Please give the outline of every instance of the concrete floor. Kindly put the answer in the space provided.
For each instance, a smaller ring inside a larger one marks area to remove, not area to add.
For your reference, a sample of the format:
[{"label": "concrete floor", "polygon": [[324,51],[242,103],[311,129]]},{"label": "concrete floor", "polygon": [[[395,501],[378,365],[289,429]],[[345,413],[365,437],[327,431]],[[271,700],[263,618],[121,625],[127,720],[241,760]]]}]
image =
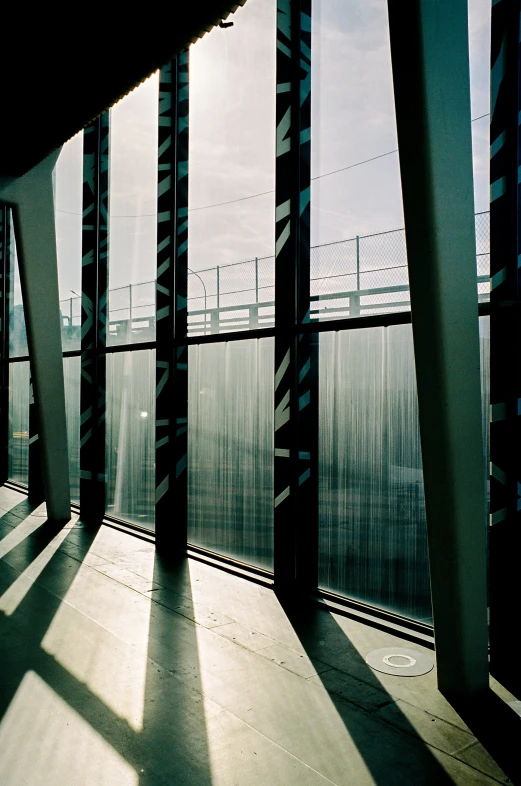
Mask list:
[{"label": "concrete floor", "polygon": [[363,661],[369,650],[393,644],[417,649],[421,648],[341,616],[314,609],[285,610],[271,590],[190,559],[178,567],[161,564],[149,543],[106,526],[90,528],[74,520],[63,529],[46,522],[44,508],[32,509],[22,494],[3,487],[0,498],[0,786],[168,786],[351,785],[490,784],[511,782],[436,689],[435,671],[418,678],[400,678],[372,672]]}]

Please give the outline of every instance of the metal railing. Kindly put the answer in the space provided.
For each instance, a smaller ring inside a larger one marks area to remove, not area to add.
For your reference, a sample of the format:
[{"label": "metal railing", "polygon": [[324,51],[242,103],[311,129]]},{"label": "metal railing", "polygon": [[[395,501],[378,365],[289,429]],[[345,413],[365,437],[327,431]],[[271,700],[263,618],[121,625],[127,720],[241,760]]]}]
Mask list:
[{"label": "metal railing", "polygon": [[[315,246],[311,250],[311,298],[310,321],[319,321],[410,310],[405,235],[403,228]],[[268,256],[196,271],[188,269],[188,336],[208,335],[273,327],[275,310],[275,258]],[[109,344],[136,343],[155,340],[155,280],[109,290]],[[489,290],[489,212],[476,214],[477,278],[479,301],[487,301]],[[81,330],[81,299],[75,295],[60,302],[64,349],[79,349]],[[25,355],[27,346],[21,306],[15,306],[12,335],[12,355]]]}]

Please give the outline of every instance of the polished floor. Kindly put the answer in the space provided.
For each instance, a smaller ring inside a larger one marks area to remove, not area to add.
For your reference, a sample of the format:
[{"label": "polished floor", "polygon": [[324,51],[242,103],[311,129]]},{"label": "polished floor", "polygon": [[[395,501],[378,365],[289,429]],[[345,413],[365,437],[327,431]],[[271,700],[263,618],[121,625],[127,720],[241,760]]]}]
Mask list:
[{"label": "polished floor", "polygon": [[369,650],[393,644],[418,647],[339,615],[312,608],[284,609],[271,590],[194,560],[167,566],[156,557],[152,544],[107,526],[89,527],[74,519],[64,529],[46,521],[44,508],[33,509],[18,491],[0,488],[0,786],[275,786],[364,785],[477,784],[512,783],[455,711],[437,692],[435,671],[421,677],[403,678],[374,673],[364,662]]}]

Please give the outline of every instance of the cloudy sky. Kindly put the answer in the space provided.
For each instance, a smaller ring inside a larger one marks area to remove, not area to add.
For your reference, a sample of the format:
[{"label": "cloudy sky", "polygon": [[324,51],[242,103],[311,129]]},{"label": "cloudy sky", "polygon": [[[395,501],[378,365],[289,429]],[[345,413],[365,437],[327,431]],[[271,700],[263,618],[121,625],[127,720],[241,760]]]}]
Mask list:
[{"label": "cloudy sky", "polygon": [[[190,125],[190,214],[189,267],[196,271],[274,254],[275,50],[275,0],[250,0],[235,13],[233,28],[214,30],[191,48]],[[312,244],[317,245],[404,226],[397,153],[331,175],[327,173],[391,152],[397,147],[386,7],[386,0],[314,0],[312,112]],[[155,278],[156,147],[157,137],[157,79],[155,75],[112,109],[110,233],[111,289]],[[81,134],[65,145],[56,170],[56,192],[61,298],[81,290]],[[489,111],[489,4],[483,0],[469,0],[472,117],[477,117]],[[488,116],[473,124],[476,211],[488,210]]]}]

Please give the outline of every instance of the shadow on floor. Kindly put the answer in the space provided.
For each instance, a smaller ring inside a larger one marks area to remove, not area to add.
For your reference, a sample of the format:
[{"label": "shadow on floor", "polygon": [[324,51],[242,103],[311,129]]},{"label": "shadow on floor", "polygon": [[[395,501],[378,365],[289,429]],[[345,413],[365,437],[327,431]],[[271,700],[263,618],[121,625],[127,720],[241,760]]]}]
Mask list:
[{"label": "shadow on floor", "polygon": [[[309,658],[317,667],[318,677],[340,716],[377,786],[393,786],[433,784],[441,786],[455,782],[450,772],[452,766],[458,768],[459,764],[444,753],[439,754],[442,764],[434,753],[422,740],[414,727],[396,703],[396,698],[390,695],[330,613],[311,604],[300,604],[293,601],[283,601],[284,610]],[[320,671],[319,663],[325,654],[323,645],[334,651],[336,664],[331,670]],[[386,707],[392,712],[393,722],[384,726],[385,718],[377,715]],[[340,662],[342,671],[337,671]]]},{"label": "shadow on floor", "polygon": [[520,752],[521,730],[521,717],[490,688],[479,700],[471,704],[453,703],[455,709],[477,738],[508,776],[514,784],[521,784],[521,759]]},{"label": "shadow on floor", "polygon": [[[191,685],[175,677],[176,665],[184,659],[192,662],[197,648],[194,625],[166,608],[120,584],[108,580],[94,570],[81,573],[85,558],[98,563],[90,550],[100,531],[100,525],[77,523],[65,526],[29,516],[32,510],[25,501],[3,517],[0,545],[9,538],[0,566],[0,637],[2,644],[0,651],[0,781],[4,785],[34,782],[56,786],[79,784],[146,786],[193,784],[208,786],[212,783],[207,745],[205,713],[197,668]],[[85,586],[95,607],[112,606],[108,629],[73,607]],[[149,613],[149,627],[142,629],[142,647],[118,639],[118,623],[122,631],[136,620],[132,601],[145,621]],[[153,579],[160,581],[168,569],[171,581],[186,585],[186,564],[166,567],[158,560]],[[142,676],[143,696],[136,695],[135,675]],[[163,662],[167,652],[172,670],[156,664],[159,653]],[[118,601],[121,605],[119,622],[110,630]],[[143,713],[127,710],[134,698]],[[120,650],[119,665],[112,650]],[[118,700],[124,711],[117,712]]]}]

